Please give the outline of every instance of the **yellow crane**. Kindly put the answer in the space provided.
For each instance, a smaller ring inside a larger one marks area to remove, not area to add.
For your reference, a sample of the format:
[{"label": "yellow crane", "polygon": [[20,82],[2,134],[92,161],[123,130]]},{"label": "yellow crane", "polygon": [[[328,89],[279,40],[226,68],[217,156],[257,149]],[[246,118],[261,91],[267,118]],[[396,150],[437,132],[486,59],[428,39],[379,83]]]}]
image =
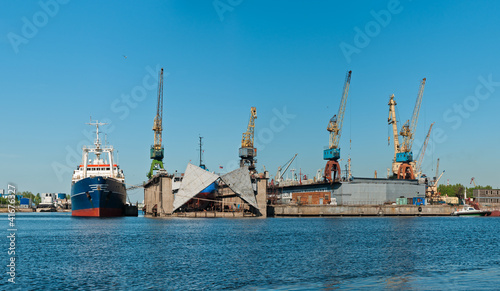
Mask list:
[{"label": "yellow crane", "polygon": [[[390,96],[389,107],[389,115],[388,122],[390,126],[391,124],[393,129],[394,157],[392,167],[393,175],[400,179],[415,179],[415,172],[414,174],[415,163],[413,159],[412,146],[414,139],[415,132],[418,121],[419,113],[424,89],[427,78],[423,78],[420,85],[419,91],[411,120],[408,120],[401,128],[400,132],[398,134],[396,114],[395,109],[396,103],[394,99],[394,94]],[[402,143],[399,142],[399,136],[403,137]]]},{"label": "yellow crane", "polygon": [[428,186],[426,190],[426,198],[430,198],[434,200],[439,201],[439,197],[437,189],[438,185],[439,182],[445,172],[443,169],[443,171],[438,177],[439,171],[439,164],[440,160],[439,158],[437,159],[436,174],[432,181],[430,181]]},{"label": "yellow crane", "polygon": [[339,109],[338,114],[333,116],[328,123],[327,130],[330,134],[329,143],[329,148],[324,150],[323,158],[328,161],[325,167],[324,175],[326,180],[331,182],[341,178],[341,170],[338,161],[340,158],[340,151],[339,144],[343,122],[350,83],[352,71],[348,71],[346,75],[342,96]]},{"label": "yellow crane", "polygon": [[163,103],[163,68],[160,70],[158,80],[158,85],[157,108],[157,112],[154,121],[153,129],[154,133],[154,144],[150,150],[150,158],[152,159],[152,163],[149,171],[147,175],[148,178],[152,178],[154,170],[164,170],[163,162],[162,161],[164,157],[164,148],[162,144],[162,125]]},{"label": "yellow crane", "polygon": [[257,114],[256,107],[251,107],[249,122],[247,127],[247,131],[243,133],[242,138],[241,147],[239,150],[240,163],[240,167],[247,166],[251,172],[255,172],[255,165],[256,161],[255,159],[257,150],[254,146],[254,137],[255,119],[257,119]]}]

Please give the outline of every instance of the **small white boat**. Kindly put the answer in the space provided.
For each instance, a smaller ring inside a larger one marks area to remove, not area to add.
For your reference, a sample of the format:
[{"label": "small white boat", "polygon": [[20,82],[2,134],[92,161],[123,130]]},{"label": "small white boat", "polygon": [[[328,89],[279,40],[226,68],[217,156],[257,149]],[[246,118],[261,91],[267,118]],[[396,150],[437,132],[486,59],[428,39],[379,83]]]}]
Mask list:
[{"label": "small white boat", "polygon": [[478,210],[473,207],[469,205],[464,205],[462,208],[457,210],[452,213],[452,215],[457,216],[485,216],[491,214],[491,212],[490,211],[482,210]]}]

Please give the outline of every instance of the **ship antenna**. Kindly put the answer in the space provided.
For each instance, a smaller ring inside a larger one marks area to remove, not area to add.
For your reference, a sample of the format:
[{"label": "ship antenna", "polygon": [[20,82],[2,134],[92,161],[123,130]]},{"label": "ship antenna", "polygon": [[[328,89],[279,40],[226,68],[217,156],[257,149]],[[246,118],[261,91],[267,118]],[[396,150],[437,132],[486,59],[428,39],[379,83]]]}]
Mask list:
[{"label": "ship antenna", "polygon": [[99,137],[99,126],[109,124],[107,123],[101,123],[97,120],[94,122],[93,123],[91,119],[90,121],[91,122],[86,124],[91,125],[95,125],[96,127],[96,139],[94,143],[95,145],[96,151],[95,153],[97,157],[97,159],[99,159],[101,151],[100,146],[101,145]]}]

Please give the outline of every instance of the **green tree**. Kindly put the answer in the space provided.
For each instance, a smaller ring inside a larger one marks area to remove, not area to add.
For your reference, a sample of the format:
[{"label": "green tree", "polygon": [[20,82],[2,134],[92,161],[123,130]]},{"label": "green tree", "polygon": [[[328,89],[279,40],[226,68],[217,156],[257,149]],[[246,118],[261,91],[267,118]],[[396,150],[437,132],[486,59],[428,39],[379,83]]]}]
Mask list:
[{"label": "green tree", "polygon": [[445,185],[442,184],[438,186],[438,192],[442,194],[440,195],[446,195],[449,197],[459,197],[461,200],[463,197],[465,187],[461,184],[447,185]]},{"label": "green tree", "polygon": [[33,199],[33,203],[34,202],[37,207],[40,202],[41,202],[41,198],[40,193],[37,193],[36,197]]}]

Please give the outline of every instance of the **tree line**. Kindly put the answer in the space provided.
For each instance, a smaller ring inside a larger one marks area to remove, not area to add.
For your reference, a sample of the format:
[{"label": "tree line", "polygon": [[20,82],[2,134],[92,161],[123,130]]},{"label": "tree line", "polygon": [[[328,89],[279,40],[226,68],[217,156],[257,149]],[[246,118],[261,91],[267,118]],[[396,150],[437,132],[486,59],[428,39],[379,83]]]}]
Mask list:
[{"label": "tree line", "polygon": [[[33,204],[34,203],[37,207],[40,202],[41,204],[41,197],[40,193],[37,193],[36,195],[29,191],[22,191],[24,192],[20,192],[16,193],[16,199],[15,197],[16,205],[19,205],[20,200],[19,202],[18,195],[19,195],[23,198],[30,198]],[[0,204],[10,204],[5,194],[4,196],[0,197]],[[66,197],[69,201],[70,197],[69,194],[68,196],[67,194]]]},{"label": "tree line", "polygon": [[468,188],[461,184],[448,185],[444,185],[443,184],[439,185],[437,190],[442,196],[446,195],[449,197],[458,197],[459,199],[463,199],[464,197],[464,190],[466,190],[467,194],[467,198],[469,198],[473,197],[473,190],[478,189],[491,189],[493,188],[489,185],[485,186],[481,186],[479,185],[474,187],[470,187]]}]

